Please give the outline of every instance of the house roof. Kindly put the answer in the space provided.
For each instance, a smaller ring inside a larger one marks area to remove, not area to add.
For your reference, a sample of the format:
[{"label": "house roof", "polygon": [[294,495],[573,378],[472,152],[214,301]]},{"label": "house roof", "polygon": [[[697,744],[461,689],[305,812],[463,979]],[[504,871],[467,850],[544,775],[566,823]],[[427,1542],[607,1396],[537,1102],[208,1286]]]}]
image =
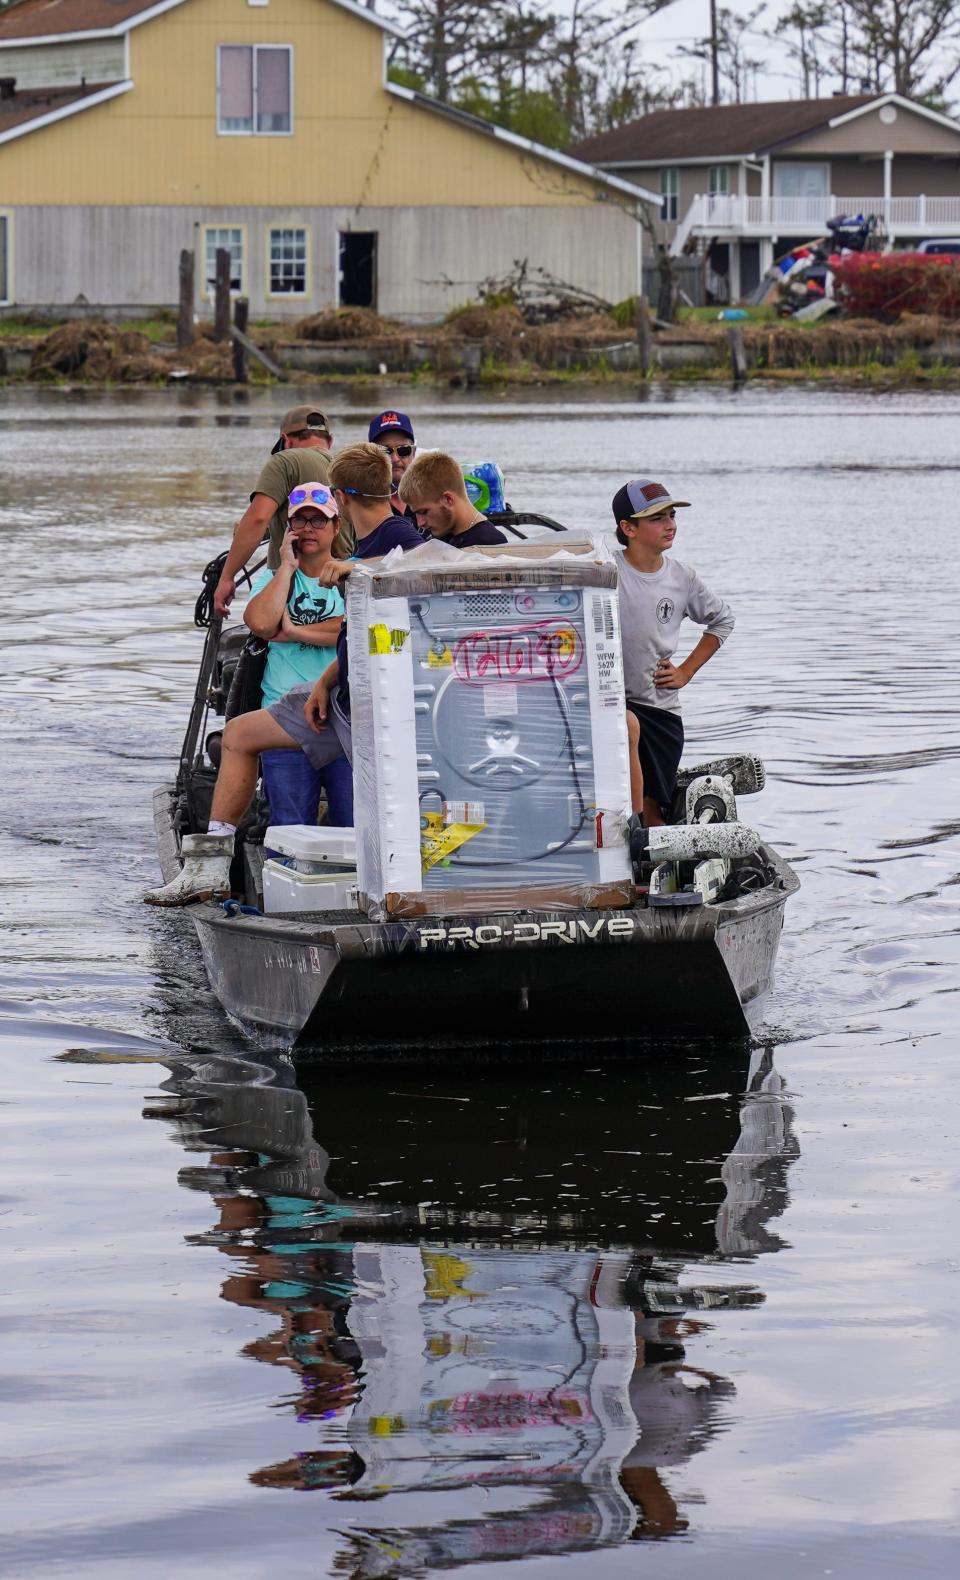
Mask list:
[{"label": "house roof", "polygon": [[472,130],[525,151],[540,160],[560,166],[574,175],[594,181],[599,185],[618,192],[634,202],[645,201],[660,206],[661,195],[633,182],[627,181],[574,156],[535,142],[443,101],[439,101],[407,87],[387,81],[386,90],[395,97],[403,99],[419,108],[458,122]]},{"label": "house roof", "polygon": [[13,129],[34,120],[37,116],[57,110],[86,95],[86,90],[77,86],[65,87],[38,88],[27,92],[20,92],[8,99],[0,99],[0,136]]},{"label": "house roof", "polygon": [[134,85],[128,80],[120,82],[39,88],[16,92],[11,98],[0,99],[0,144],[10,141],[69,115],[98,105],[129,90]]},{"label": "house roof", "polygon": [[[69,37],[120,34],[184,2],[184,0],[15,0],[10,7],[0,12],[0,46]],[[359,0],[330,0],[330,2],[385,31],[398,34],[402,31],[385,18],[370,10]]]},{"label": "house roof", "polygon": [[142,0],[19,0],[0,15],[0,43],[14,40],[92,32],[110,31],[151,7]]},{"label": "house roof", "polygon": [[802,137],[829,124],[838,117],[879,102],[887,96],[872,94],[834,96],[824,99],[779,101],[656,111],[613,130],[581,142],[571,151],[576,157],[604,164],[620,164],[731,156],[748,157]]}]

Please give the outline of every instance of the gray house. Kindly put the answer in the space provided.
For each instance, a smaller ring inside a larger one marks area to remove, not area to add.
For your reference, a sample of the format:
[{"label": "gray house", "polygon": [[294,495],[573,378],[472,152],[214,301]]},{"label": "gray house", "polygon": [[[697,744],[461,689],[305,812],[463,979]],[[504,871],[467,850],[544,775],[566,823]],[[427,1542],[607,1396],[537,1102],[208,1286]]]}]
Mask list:
[{"label": "gray house", "polygon": [[659,111],[579,144],[574,154],[622,177],[661,191],[659,231],[673,253],[703,252],[733,300],[751,290],[775,256],[824,231],[826,219],[841,212],[881,214],[894,245],[911,245],[924,238],[960,234],[960,122],[898,95],[890,93]]}]

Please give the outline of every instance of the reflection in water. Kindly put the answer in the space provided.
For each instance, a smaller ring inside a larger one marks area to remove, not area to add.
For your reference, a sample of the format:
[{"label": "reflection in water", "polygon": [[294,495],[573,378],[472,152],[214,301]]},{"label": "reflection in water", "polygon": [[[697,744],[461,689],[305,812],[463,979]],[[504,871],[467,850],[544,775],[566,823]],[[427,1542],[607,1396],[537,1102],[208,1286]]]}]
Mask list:
[{"label": "reflection in water", "polygon": [[285,1060],[255,1065],[219,1058],[177,1069],[151,1114],[173,1121],[184,1145],[210,1154],[207,1164],[182,1170],[181,1183],[213,1195],[218,1219],[197,1242],[216,1245],[229,1261],[222,1298],[265,1313],[268,1331],[243,1352],[288,1374],[281,1402],[310,1437],[309,1447],[249,1475],[263,1488],[324,1489],[345,1504],[339,1569],[356,1577],[420,1573],[424,1568],[529,1554],[559,1554],[683,1532],[688,1526],[672,1474],[730,1425],[734,1385],[698,1362],[698,1341],[711,1330],[707,1314],[763,1300],[755,1286],[732,1279],[723,1259],[752,1257],[782,1244],[768,1226],[787,1204],[785,1170],[796,1153],[787,1104],[768,1049],[752,1056],[744,1094],[742,1068],[697,1056],[670,1066],[444,1076],[419,1070],[397,1090],[397,1075],[324,1073],[298,1082]]}]

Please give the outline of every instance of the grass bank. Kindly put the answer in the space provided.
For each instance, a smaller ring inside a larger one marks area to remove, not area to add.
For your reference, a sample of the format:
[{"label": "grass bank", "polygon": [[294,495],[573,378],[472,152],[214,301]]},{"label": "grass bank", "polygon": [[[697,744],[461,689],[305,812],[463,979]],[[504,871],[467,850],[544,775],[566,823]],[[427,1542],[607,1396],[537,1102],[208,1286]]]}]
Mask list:
[{"label": "grass bank", "polygon": [[[639,380],[661,383],[730,380],[733,344],[740,348],[746,377],[782,382],[813,380],[858,387],[952,387],[960,383],[960,323],[917,314],[891,326],[860,319],[804,325],[776,319],[769,309],[758,309],[736,325],[717,320],[715,309],[687,311],[678,323],[654,332],[644,368],[637,335],[615,315],[595,312],[544,324],[527,324],[515,307],[463,309],[438,326],[410,326],[382,319],[367,310],[328,311],[294,323],[251,324],[248,335],[291,384],[342,382],[349,385],[387,379],[393,384],[498,387],[541,385],[635,387]],[[0,319],[0,377],[4,382],[63,385],[168,385],[172,383],[230,385],[236,380],[232,343],[213,339],[212,325],[199,324],[191,346],[177,348],[172,314],[158,313],[154,318],[120,323],[82,317],[56,326],[28,317]],[[248,377],[253,385],[274,382],[267,368],[251,356]]]}]

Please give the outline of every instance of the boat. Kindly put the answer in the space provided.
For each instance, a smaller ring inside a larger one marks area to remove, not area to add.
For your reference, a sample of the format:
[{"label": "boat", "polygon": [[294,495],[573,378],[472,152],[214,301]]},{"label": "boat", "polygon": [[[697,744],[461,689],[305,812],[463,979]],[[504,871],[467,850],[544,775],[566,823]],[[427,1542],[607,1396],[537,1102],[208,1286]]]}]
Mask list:
[{"label": "boat", "polygon": [[[258,1044],[288,1047],[297,1060],[400,1056],[415,1050],[474,1047],[478,1052],[544,1045],[576,1054],[585,1042],[748,1038],[773,975],[786,904],[800,882],[781,854],[739,822],[735,797],[762,791],[765,774],[758,758],[743,755],[681,769],[671,821],[664,830],[630,829],[635,885],[608,907],[507,908],[492,895],[489,910],[391,915],[379,920],[355,907],[266,914],[263,908],[263,818],[256,807],[239,832],[230,900],[197,903],[189,908],[212,991],[232,1021]],[[155,790],[154,816],[161,872],[166,883],[180,871],[182,837],[205,829],[216,772],[219,720],[228,709],[231,678],[246,631],[223,627],[209,612],[220,561],[205,570],[206,597],[198,602],[198,623],[209,623],[176,778]],[[510,513],[497,519],[521,540],[531,526],[541,532],[566,530],[548,516]]]}]

